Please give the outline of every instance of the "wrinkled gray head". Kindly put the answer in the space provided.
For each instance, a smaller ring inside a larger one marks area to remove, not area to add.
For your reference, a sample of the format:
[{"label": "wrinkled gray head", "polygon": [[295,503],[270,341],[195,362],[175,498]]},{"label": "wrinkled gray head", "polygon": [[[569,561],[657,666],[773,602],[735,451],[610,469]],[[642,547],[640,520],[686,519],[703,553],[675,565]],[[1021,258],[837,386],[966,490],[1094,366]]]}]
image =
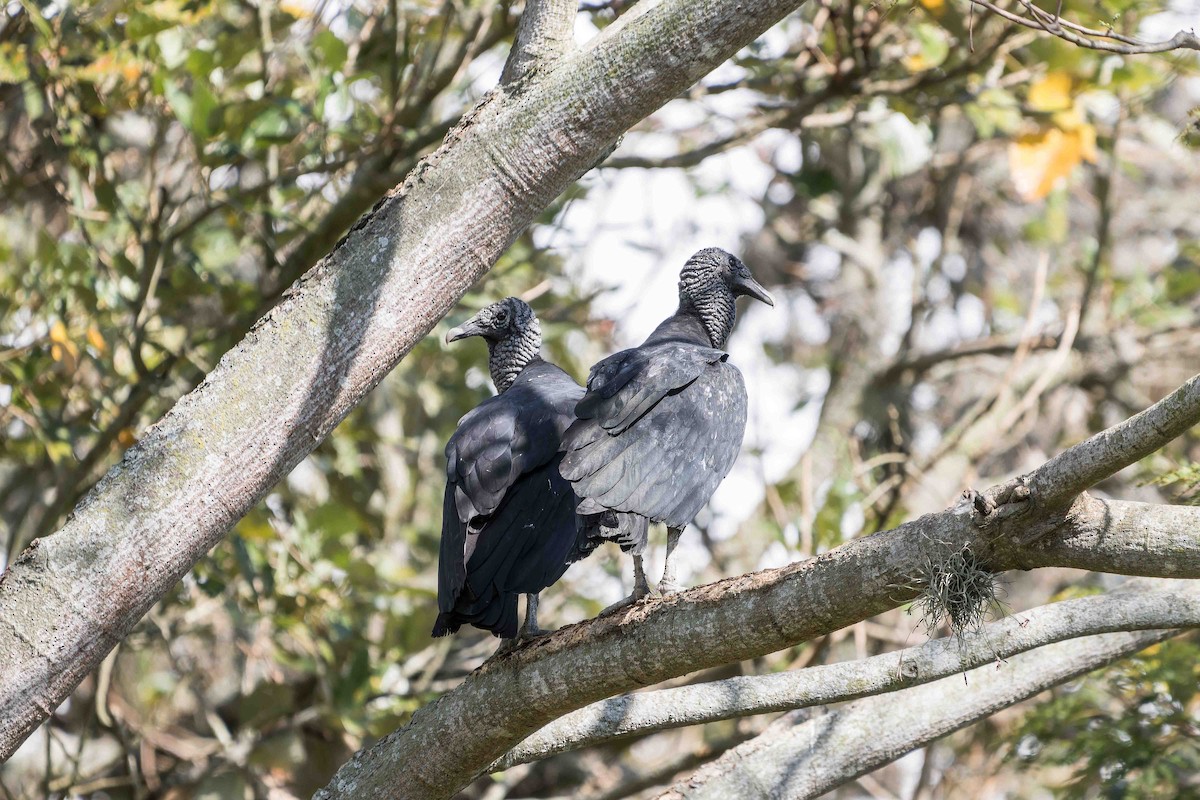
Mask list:
[{"label": "wrinkled gray head", "polygon": [[446,338],[447,343],[474,336],[480,336],[487,342],[489,350],[489,370],[498,391],[502,392],[509,388],[522,369],[540,355],[541,339],[540,325],[532,309],[523,301],[514,297],[509,297],[485,307],[465,322],[447,333]]},{"label": "wrinkled gray head", "polygon": [[686,263],[681,271],[679,287],[681,309],[694,311],[700,317],[714,347],[722,348],[732,328],[736,314],[735,300],[737,296],[745,295],[773,306],[773,298],[754,278],[744,263],[735,256],[719,248],[706,248],[694,254]]}]

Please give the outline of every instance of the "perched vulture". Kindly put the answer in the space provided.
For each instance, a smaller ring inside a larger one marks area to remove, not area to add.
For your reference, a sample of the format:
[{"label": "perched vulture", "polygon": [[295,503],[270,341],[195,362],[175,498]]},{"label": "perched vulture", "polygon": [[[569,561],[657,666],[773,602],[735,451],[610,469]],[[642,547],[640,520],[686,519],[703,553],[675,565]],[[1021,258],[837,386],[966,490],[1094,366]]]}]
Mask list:
[{"label": "perched vulture", "polygon": [[[773,306],[772,298],[738,258],[718,248],[708,248],[694,254],[681,270],[678,310],[661,324],[642,345],[613,354],[591,369],[586,392],[574,409],[577,420],[565,431],[561,475],[571,482],[581,500],[576,509],[582,514],[625,512],[668,526],[667,554],[660,590],[665,595],[678,590],[672,557],[683,528],[691,522],[732,467],[743,438],[747,415],[747,398],[741,374],[722,349],[735,322],[737,295],[747,295]],[[639,555],[635,551],[635,588],[627,603],[638,600],[650,593]]]},{"label": "perched vulture", "polygon": [[462,624],[471,624],[509,640],[518,636],[517,596],[527,594],[527,613],[519,638],[537,635],[537,594],[560,579],[571,562],[588,555],[602,539],[615,539],[630,548],[645,547],[646,522],[610,512],[582,518],[575,512],[579,500],[559,471],[561,436],[574,419],[573,409],[584,391],[566,372],[540,358],[541,334],[537,318],[527,304],[512,297],[488,306],[446,335],[447,342],[481,335],[488,344],[490,373],[499,393],[464,416],[446,446],[447,472],[439,565],[438,616],[432,635],[440,636],[456,632]]}]

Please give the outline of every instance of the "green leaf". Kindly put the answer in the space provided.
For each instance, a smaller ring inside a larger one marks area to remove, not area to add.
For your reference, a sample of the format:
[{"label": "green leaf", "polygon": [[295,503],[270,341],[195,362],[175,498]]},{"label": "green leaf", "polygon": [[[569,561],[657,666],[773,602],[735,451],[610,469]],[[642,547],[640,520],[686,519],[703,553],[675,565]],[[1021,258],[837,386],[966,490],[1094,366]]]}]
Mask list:
[{"label": "green leaf", "polygon": [[949,35],[942,27],[928,23],[918,23],[915,27],[913,33],[919,47],[919,57],[908,65],[915,71],[930,69],[940,66],[946,59],[950,51]]},{"label": "green leaf", "polygon": [[279,143],[286,143],[293,139],[299,127],[287,112],[286,107],[272,106],[256,117],[248,126],[247,133],[252,142]]},{"label": "green leaf", "polygon": [[360,690],[365,687],[370,676],[370,661],[368,652],[365,646],[356,647],[344,676],[337,682],[334,692],[334,700],[337,705],[345,707],[355,705],[356,696]]},{"label": "green leaf", "polygon": [[193,83],[191,123],[190,129],[199,136],[203,138],[210,138],[214,132],[220,128],[219,109],[219,101],[203,80],[198,80]]},{"label": "green leaf", "polygon": [[201,138],[210,138],[215,130],[220,127],[219,102],[203,80],[194,80],[190,92],[172,83],[168,83],[164,88],[164,93],[175,116],[190,132]]},{"label": "green leaf", "polygon": [[0,83],[17,84],[29,77],[29,71],[25,56],[25,47],[6,42],[0,45]]},{"label": "green leaf", "polygon": [[1012,135],[1018,130],[1023,119],[1018,100],[1004,89],[992,88],[982,91],[975,101],[965,104],[964,111],[981,138],[989,138],[997,134]]},{"label": "green leaf", "polygon": [[348,57],[348,46],[330,30],[322,30],[313,37],[312,46],[321,56],[322,60],[331,71],[337,71],[341,69]]}]

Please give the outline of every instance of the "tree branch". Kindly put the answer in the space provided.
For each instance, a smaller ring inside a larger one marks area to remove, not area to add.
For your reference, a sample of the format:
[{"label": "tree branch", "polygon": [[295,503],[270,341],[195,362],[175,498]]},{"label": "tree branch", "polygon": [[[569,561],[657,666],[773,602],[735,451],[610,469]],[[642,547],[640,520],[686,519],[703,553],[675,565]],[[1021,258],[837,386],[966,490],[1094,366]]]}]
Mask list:
[{"label": "tree branch", "polygon": [[568,52],[572,44],[574,23],[578,8],[576,0],[526,0],[514,42],[500,79],[501,85],[510,85],[535,72],[548,69]]},{"label": "tree branch", "polygon": [[736,747],[658,796],[662,800],[786,797],[801,800],[814,797],[892,761],[939,738],[1049,688],[1106,665],[1179,633],[1175,631],[1156,631],[1108,633],[1053,644],[1016,656],[1005,664],[984,667],[894,694],[869,697],[806,722],[788,714],[754,739]]},{"label": "tree branch", "polygon": [[1111,29],[1095,30],[1062,19],[1056,14],[1051,14],[1035,6],[1028,0],[1017,0],[1033,18],[1024,17],[1002,8],[987,0],[970,0],[974,4],[980,6],[1015,24],[1054,35],[1080,47],[1126,55],[1159,53],[1182,49],[1200,50],[1200,37],[1192,30],[1180,30],[1168,41],[1147,43],[1117,33]]},{"label": "tree branch", "polygon": [[861,660],[766,675],[740,677],[650,692],[630,694],[596,703],[558,719],[517,745],[488,769],[494,772],[567,751],[599,745],[618,738],[751,715],[824,705],[885,693],[933,681],[1056,642],[1102,633],[1200,626],[1200,584],[1195,581],[1135,581],[1110,594],[1058,602],[1004,618],[965,638],[949,637]]},{"label": "tree branch", "polygon": [[[560,716],[598,700],[692,672],[776,652],[886,611],[916,596],[928,563],[950,551],[969,548],[994,571],[1033,566],[1096,566],[1097,560],[1081,544],[1098,539],[1121,572],[1158,577],[1200,577],[1200,540],[1189,534],[1200,527],[1200,508],[1153,506],[1081,497],[1069,511],[1014,499],[1014,485],[989,490],[983,512],[975,504],[976,492],[952,508],[850,543],[804,562],[720,581],[563,629],[507,656],[491,659],[454,690],[416,712],[409,723],[345,764],[320,797],[382,796],[443,797],[464,786],[520,740]],[[1067,484],[1053,473],[1058,468],[1076,476],[1075,462],[1109,458],[1108,466],[1117,470],[1137,447],[1119,446],[1124,439],[1100,436],[1085,442],[1032,475],[1052,486]],[[1200,423],[1200,393],[1177,392],[1134,419],[1163,431],[1186,430],[1185,419]],[[1147,524],[1176,531],[1172,537],[1146,537]],[[1023,534],[1035,528],[1042,538],[1033,545],[1022,545]]]},{"label": "tree branch", "polygon": [[767,130],[782,125],[793,115],[790,109],[777,109],[759,114],[730,134],[685,151],[662,157],[654,158],[635,156],[610,157],[601,166],[605,168],[622,169],[637,168],[654,169],[675,168],[695,166],[710,156],[723,152],[735,146],[742,144]]},{"label": "tree branch", "polygon": [[1066,566],[1094,571],[1124,574],[1152,574],[1144,570],[1143,560],[1152,559],[1160,562],[1152,568],[1155,574],[1167,577],[1200,577],[1195,571],[1200,562],[1179,570],[1182,561],[1193,561],[1200,553],[1197,532],[1200,528],[1200,507],[1166,505],[1106,500],[1086,493],[1081,495],[1066,513],[1063,524],[1042,536],[1044,529],[1033,523],[1023,526],[1013,525],[1017,536],[1026,531],[1025,540],[1035,539],[1030,545],[1011,550],[1011,567],[1025,569],[1053,566]]},{"label": "tree branch", "polygon": [[922,375],[934,367],[947,362],[987,355],[1010,356],[1023,347],[1033,350],[1054,349],[1058,344],[1058,337],[1047,335],[1040,335],[1027,340],[1021,339],[1013,341],[1003,337],[990,337],[967,342],[941,350],[914,355],[896,362],[880,373],[876,379],[878,385],[884,386],[892,384],[906,372],[910,372],[917,376]]},{"label": "tree branch", "polygon": [[[747,0],[733,16],[719,0],[665,0],[640,3],[570,59],[569,68],[552,70],[517,94],[491,93],[446,136],[446,140],[289,291],[205,379],[145,435],[82,501],[59,533],[36,541],[0,575],[0,759],[6,758],[155,603],[282,477],[316,446],[487,270],[538,213],[609,151],[625,129],[666,103],[800,4],[797,0]],[[441,794],[459,783],[463,769],[433,758],[421,781],[363,783],[363,796]],[[516,731],[496,751],[478,752],[466,771],[479,772],[525,731]]]},{"label": "tree branch", "polygon": [[1200,375],[1196,375],[1168,397],[1126,421],[1104,431],[1052,458],[1030,476],[1027,485],[1034,500],[1048,507],[1068,502],[1083,491],[1161,448],[1197,424],[1197,410],[1200,406]]}]

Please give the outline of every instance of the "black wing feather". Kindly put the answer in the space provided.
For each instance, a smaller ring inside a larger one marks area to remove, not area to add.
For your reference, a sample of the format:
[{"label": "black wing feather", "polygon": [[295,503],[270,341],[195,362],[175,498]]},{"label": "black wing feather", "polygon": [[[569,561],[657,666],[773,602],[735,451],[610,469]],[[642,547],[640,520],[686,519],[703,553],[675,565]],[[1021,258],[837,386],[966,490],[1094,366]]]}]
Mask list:
[{"label": "black wing feather", "polygon": [[581,419],[597,419],[603,429],[612,434],[620,434],[659,402],[665,394],[681,389],[693,381],[712,364],[727,359],[727,354],[716,349],[670,342],[622,351],[597,364],[589,378],[588,391],[575,408],[575,416]]},{"label": "black wing feather", "polygon": [[563,432],[573,419],[572,409],[584,392],[566,373],[543,361],[526,368],[507,392],[487,400],[464,417],[446,447],[447,477],[439,567],[439,615],[433,635],[449,634],[468,623],[505,637],[517,635],[517,595],[540,592],[560,578],[569,564],[592,552],[586,527],[575,511],[578,498],[560,472],[560,445]]},{"label": "black wing feather", "polygon": [[622,352],[596,366],[587,393],[576,407],[577,418],[564,437],[563,475],[572,481],[580,498],[579,513],[596,514],[609,510],[634,513],[679,529],[690,523],[731,468],[741,444],[746,421],[747,400],[740,372],[726,361],[726,353],[686,342],[668,341]]}]

